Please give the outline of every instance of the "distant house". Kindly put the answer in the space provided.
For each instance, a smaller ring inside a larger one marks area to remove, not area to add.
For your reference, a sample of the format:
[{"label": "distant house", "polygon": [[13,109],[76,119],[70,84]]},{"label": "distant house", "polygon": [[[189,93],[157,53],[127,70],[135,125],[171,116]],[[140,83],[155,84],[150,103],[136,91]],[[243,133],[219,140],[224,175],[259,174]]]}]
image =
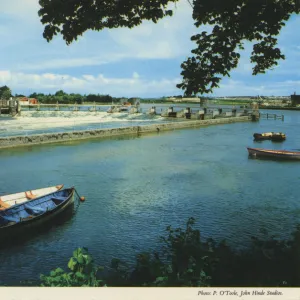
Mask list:
[{"label": "distant house", "polygon": [[296,94],[295,92],[292,96],[291,94],[291,101],[293,106],[299,105],[300,103],[300,95],[296,95]]},{"label": "distant house", "polygon": [[17,99],[19,100],[21,105],[27,105],[34,104],[38,104],[38,100],[36,98],[32,98],[22,97]]},{"label": "distant house", "polygon": [[168,101],[177,102],[193,102],[198,103],[200,102],[200,98],[198,97],[179,97],[181,98],[177,97],[168,97],[167,99]]}]

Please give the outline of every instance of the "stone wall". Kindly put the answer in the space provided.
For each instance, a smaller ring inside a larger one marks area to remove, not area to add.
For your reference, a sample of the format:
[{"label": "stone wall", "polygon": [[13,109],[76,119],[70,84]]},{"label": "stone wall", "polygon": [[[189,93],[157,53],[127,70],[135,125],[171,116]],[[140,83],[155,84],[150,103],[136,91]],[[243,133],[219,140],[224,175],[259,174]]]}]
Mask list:
[{"label": "stone wall", "polygon": [[197,120],[176,122],[161,124],[156,124],[118,128],[104,129],[80,131],[64,132],[60,133],[38,134],[39,135],[22,136],[4,137],[0,138],[0,148],[6,148],[31,145],[36,145],[69,141],[94,138],[99,138],[111,136],[130,135],[170,130],[186,128],[206,126],[211,125],[250,121],[249,116],[243,116],[241,117],[234,117],[214,119],[204,120]]}]

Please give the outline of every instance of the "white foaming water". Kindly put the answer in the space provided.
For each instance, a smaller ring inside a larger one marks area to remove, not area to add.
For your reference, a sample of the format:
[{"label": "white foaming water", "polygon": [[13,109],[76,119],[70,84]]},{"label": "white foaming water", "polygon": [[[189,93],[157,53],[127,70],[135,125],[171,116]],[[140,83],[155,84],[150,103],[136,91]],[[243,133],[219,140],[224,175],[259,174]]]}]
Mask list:
[{"label": "white foaming water", "polygon": [[13,118],[2,118],[0,121],[0,135],[5,136],[11,135],[48,132],[68,130],[76,129],[80,130],[102,128],[117,127],[121,127],[135,125],[152,122],[153,123],[160,123],[165,120],[160,116],[153,116],[140,113],[136,114],[122,113],[116,113],[110,114],[106,112],[75,111],[22,111],[21,116]]}]

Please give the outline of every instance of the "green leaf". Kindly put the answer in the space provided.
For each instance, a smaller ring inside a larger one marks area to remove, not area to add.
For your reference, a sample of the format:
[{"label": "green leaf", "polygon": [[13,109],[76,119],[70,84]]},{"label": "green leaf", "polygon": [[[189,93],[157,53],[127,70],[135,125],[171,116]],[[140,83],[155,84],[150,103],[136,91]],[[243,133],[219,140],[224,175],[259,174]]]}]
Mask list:
[{"label": "green leaf", "polygon": [[156,283],[162,282],[167,280],[169,278],[167,277],[157,277],[156,279]]},{"label": "green leaf", "polygon": [[79,264],[84,264],[85,263],[85,259],[84,255],[80,254],[76,257]]},{"label": "green leaf", "polygon": [[76,260],[72,257],[69,261],[68,266],[69,269],[74,270],[77,265],[78,264]]},{"label": "green leaf", "polygon": [[78,279],[85,279],[88,277],[86,275],[80,272],[76,272],[75,275]]}]

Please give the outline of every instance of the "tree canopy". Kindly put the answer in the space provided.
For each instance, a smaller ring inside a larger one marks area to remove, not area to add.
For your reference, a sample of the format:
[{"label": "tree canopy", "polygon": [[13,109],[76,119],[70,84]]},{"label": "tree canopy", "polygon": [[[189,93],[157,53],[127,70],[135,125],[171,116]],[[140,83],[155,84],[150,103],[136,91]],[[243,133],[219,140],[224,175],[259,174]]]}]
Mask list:
[{"label": "tree canopy", "polygon": [[11,89],[7,86],[6,85],[1,87],[0,88],[0,99],[7,99],[7,100],[12,96]]},{"label": "tree canopy", "polygon": [[[223,77],[230,76],[230,72],[237,67],[240,57],[240,50],[244,50],[244,43],[248,41],[253,42],[253,50],[249,60],[254,64],[252,74],[264,73],[269,69],[278,64],[278,61],[286,58],[277,46],[277,37],[285,23],[294,13],[299,14],[300,0],[187,0],[193,8],[192,16],[195,26],[199,29],[199,33],[192,36],[191,40],[196,43],[196,48],[191,51],[193,55],[181,64],[182,72],[182,82],[176,86],[183,90],[186,96],[210,93],[216,88]],[[114,28],[123,27],[132,28],[139,25],[145,20],[150,20],[156,23],[162,18],[173,15],[173,10],[169,8],[171,3],[175,4],[180,0],[39,0],[40,6],[39,14],[41,21],[45,26],[43,36],[49,43],[55,35],[61,34],[66,43],[70,44],[86,31],[91,30],[101,31],[106,28]],[[209,33],[201,30],[201,25],[210,25],[213,30]]]}]

